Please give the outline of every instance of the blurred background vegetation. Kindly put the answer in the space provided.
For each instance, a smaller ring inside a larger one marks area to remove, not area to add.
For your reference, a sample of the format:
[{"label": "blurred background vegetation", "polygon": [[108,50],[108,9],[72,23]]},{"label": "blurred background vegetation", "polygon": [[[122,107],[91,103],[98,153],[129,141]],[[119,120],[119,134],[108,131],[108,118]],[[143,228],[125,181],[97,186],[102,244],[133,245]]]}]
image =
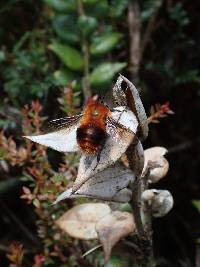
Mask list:
[{"label": "blurred background vegetation", "polygon": [[[123,73],[139,88],[148,116],[150,113],[150,107],[158,103],[162,104],[168,101],[176,114],[150,126],[150,134],[144,147],[159,145],[169,149],[168,158],[170,165],[170,171],[164,181],[159,182],[157,187],[171,190],[175,200],[175,206],[172,212],[162,219],[157,219],[154,223],[154,249],[157,265],[161,267],[187,267],[194,266],[200,254],[198,243],[200,232],[200,193],[199,173],[200,159],[200,129],[199,125],[200,99],[200,27],[199,18],[200,2],[196,0],[145,0],[141,1],[115,0],[10,0],[4,1],[0,0],[0,126],[2,130],[0,136],[0,207],[1,211],[0,222],[0,266],[26,267],[55,266],[69,267],[74,266],[102,266],[102,254],[98,251],[84,259],[80,256],[91,247],[91,243],[77,241],[66,236],[56,228],[54,221],[76,202],[71,200],[53,207],[49,206],[56,197],[75,178],[79,156],[73,154],[63,155],[22,140],[22,135],[38,132],[44,120],[56,118],[77,113],[88,97],[95,94],[104,95],[111,87],[118,73]],[[132,266],[131,255],[132,251],[130,247],[118,247],[114,252],[108,266]]]}]

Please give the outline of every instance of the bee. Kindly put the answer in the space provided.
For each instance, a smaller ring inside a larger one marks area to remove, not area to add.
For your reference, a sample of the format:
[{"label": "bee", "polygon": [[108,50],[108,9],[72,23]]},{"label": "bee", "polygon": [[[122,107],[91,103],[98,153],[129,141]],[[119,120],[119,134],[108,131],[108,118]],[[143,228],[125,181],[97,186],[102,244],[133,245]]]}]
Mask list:
[{"label": "bee", "polygon": [[79,150],[85,154],[99,156],[101,152],[104,148],[107,141],[108,141],[110,148],[115,143],[121,150],[120,145],[123,141],[124,136],[128,135],[135,134],[137,129],[138,123],[136,118],[132,112],[126,109],[126,107],[117,107],[112,110],[108,108],[105,104],[101,103],[94,97],[89,99],[84,108],[82,113],[74,116],[56,119],[49,122],[50,128],[48,132],[41,135],[29,136],[24,136],[27,138],[35,142],[52,148],[61,152],[73,152]]},{"label": "bee", "polygon": [[105,142],[107,136],[106,127],[107,122],[108,118],[111,114],[111,113],[107,106],[97,102],[95,99],[91,98],[88,102],[83,111],[83,115],[81,119],[80,120],[80,127],[77,128],[77,134],[76,136],[78,145],[83,152],[90,154],[95,154],[101,149]]}]

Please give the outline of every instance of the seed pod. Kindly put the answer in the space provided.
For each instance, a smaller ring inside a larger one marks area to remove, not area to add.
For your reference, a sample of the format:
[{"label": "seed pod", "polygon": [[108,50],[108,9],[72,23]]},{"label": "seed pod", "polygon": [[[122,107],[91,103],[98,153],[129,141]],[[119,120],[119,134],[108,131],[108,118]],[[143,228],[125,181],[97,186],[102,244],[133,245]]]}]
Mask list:
[{"label": "seed pod", "polygon": [[164,190],[148,189],[150,190],[145,190],[142,194],[142,201],[143,201],[150,207],[152,211],[152,215],[155,217],[162,217],[166,215],[172,208],[174,203],[173,198],[171,194],[168,190]]},{"label": "seed pod", "polygon": [[145,174],[148,170],[146,169],[149,168],[149,176],[148,178],[151,183],[155,183],[157,182],[164,177],[165,177],[169,169],[169,164],[167,160],[164,156],[167,152],[167,149],[163,147],[154,147],[147,149],[144,151],[144,155],[145,161],[143,171],[143,176],[145,176]]}]

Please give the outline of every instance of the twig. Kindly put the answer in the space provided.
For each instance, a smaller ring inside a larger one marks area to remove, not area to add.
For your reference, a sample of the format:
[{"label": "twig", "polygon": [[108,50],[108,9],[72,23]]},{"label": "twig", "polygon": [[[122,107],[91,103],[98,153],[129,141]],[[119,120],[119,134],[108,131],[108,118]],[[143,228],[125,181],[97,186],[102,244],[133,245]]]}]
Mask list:
[{"label": "twig", "polygon": [[[141,195],[143,191],[147,189],[148,185],[146,177],[141,178],[141,174],[140,172],[134,170],[138,169],[138,157],[136,149],[135,150],[137,144],[132,144],[127,151],[127,155],[129,163],[130,168],[135,172],[133,173],[137,173],[135,180],[132,186],[133,195],[132,200],[132,207],[136,225],[137,233],[138,244],[141,251],[141,258],[139,263],[138,261],[138,265],[142,267],[153,267],[154,265],[153,254],[152,242],[151,215],[148,211],[145,206],[142,206],[141,199]],[[143,220],[147,223],[144,224],[142,220],[142,215],[146,218]]]},{"label": "twig", "polygon": [[197,243],[196,252],[196,267],[200,267],[200,247]]},{"label": "twig", "polygon": [[140,15],[139,4],[137,0],[133,1],[129,0],[128,13],[128,17],[129,37],[129,61],[130,65],[129,67],[131,78],[134,82],[137,85],[139,78],[139,71],[141,59],[140,46],[141,30]]},{"label": "twig", "polygon": [[151,106],[151,114],[148,118],[148,123],[159,123],[159,119],[166,117],[170,114],[174,114],[174,113],[170,108],[170,104],[171,103],[167,102],[162,105],[160,104],[156,104],[155,106]]},{"label": "twig", "polygon": [[103,246],[100,244],[92,248],[86,252],[82,255],[83,258],[96,250],[101,247]]},{"label": "twig", "polygon": [[39,244],[39,241],[36,236],[33,235],[29,230],[19,219],[8,207],[3,201],[0,201],[1,208],[3,208],[3,209],[13,221],[19,228],[24,234],[26,237],[37,245]]},{"label": "twig", "polygon": [[[83,92],[85,100],[92,96],[92,93],[90,85],[89,72],[90,58],[89,49],[89,45],[87,40],[83,34],[82,36],[82,46],[84,61],[84,69],[83,86]],[[83,4],[82,0],[77,0],[78,2],[78,9],[79,15],[84,15],[84,11]]]}]

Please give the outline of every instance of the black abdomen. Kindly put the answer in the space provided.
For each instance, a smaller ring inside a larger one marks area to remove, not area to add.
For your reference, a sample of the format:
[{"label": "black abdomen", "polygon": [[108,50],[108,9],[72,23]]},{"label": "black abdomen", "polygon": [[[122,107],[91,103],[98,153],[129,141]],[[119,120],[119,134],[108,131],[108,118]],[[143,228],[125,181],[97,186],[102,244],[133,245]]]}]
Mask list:
[{"label": "black abdomen", "polygon": [[96,153],[104,143],[106,138],[106,132],[102,129],[99,127],[94,126],[96,125],[85,125],[87,126],[82,126],[77,129],[77,141],[80,147],[84,152],[94,154],[92,153]]}]

